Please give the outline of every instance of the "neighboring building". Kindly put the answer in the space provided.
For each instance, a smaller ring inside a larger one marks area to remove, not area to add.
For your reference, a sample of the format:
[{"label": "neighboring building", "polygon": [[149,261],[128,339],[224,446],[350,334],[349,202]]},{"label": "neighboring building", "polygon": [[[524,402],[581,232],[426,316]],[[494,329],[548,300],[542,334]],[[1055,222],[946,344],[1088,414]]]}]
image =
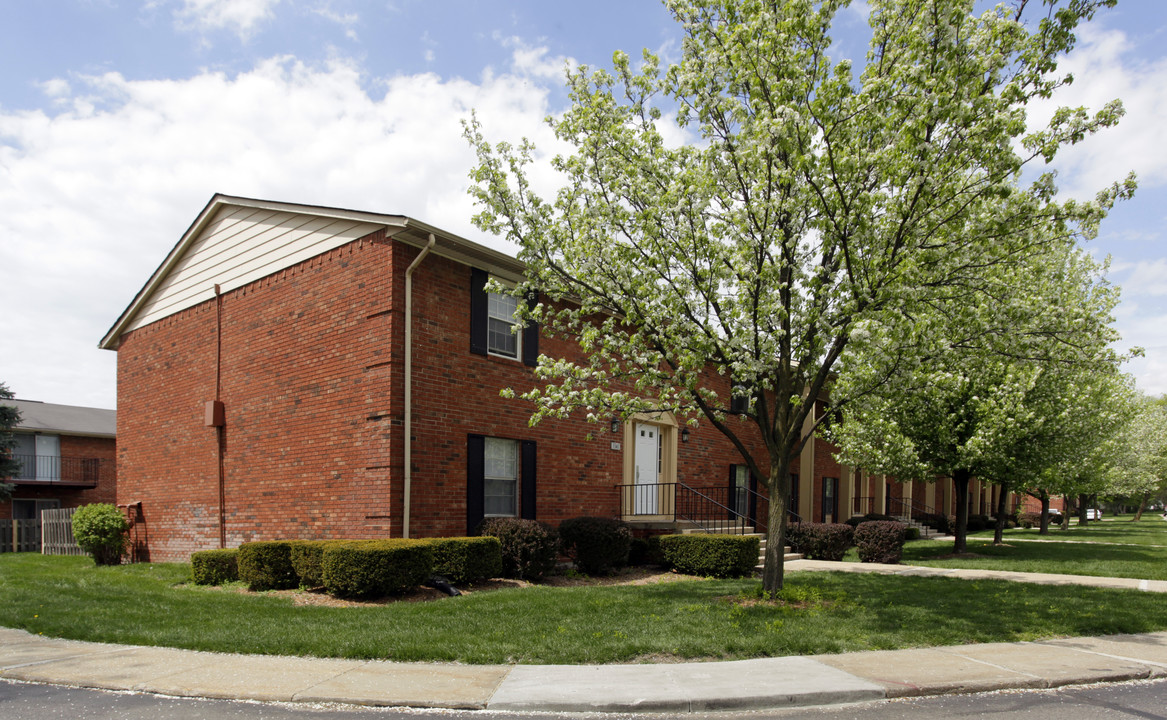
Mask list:
[{"label": "neighboring building", "polygon": [[[484,517],[514,515],[552,522],[580,515],[619,516],[656,531],[674,527],[692,512],[693,487],[709,499],[700,512],[765,516],[765,504],[729,442],[707,423],[685,430],[668,414],[599,425],[565,419],[528,427],[530,405],[498,396],[503,387],[525,390],[535,383],[531,368],[539,354],[578,358],[579,349],[563,340],[541,337],[535,327],[512,335],[513,299],[484,292],[488,277],[515,283],[524,271],[518,260],[408,217],[215,195],[103,339],[100,347],[118,351],[119,503],[135,509],[137,539],[152,560],[183,560],[192,552],[256,539],[460,535],[472,531]],[[806,520],[843,520],[865,503],[875,512],[890,507],[883,479],[853,472],[835,462],[825,441],[807,444],[800,463],[795,505]],[[892,485],[902,506],[935,490]],[[728,396],[726,380],[714,375],[709,382]]]},{"label": "neighboring building", "polygon": [[14,431],[17,444],[12,453],[21,464],[19,475],[7,481],[15,485],[12,500],[0,502],[0,517],[21,520],[37,519],[44,509],[69,508],[97,502],[115,503],[116,485],[116,411],[15,399],[0,401],[19,410],[22,419]]}]

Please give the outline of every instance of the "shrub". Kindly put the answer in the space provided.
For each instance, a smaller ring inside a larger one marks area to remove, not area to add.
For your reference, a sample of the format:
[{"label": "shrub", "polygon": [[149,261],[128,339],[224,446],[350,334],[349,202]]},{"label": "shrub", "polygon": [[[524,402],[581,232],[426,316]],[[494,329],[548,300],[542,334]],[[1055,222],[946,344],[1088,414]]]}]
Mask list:
[{"label": "shrub", "polygon": [[854,539],[861,562],[897,564],[900,560],[905,539],[906,526],[897,521],[870,521],[861,524],[854,530]]},{"label": "shrub", "polygon": [[289,543],[289,560],[298,579],[299,586],[306,588],[320,587],[324,584],[322,566],[324,548],[331,544],[345,541],[329,540],[318,540],[314,541],[295,541]]},{"label": "shrub", "polygon": [[711,577],[740,577],[751,573],[758,563],[760,542],[758,537],[750,536],[715,534],[686,534],[662,536],[659,541],[660,550],[667,565],[683,573]]},{"label": "shrub", "polygon": [[921,531],[919,527],[913,526],[905,526],[905,541],[910,541],[919,540],[921,537]]},{"label": "shrub", "polygon": [[238,569],[239,579],[246,582],[252,591],[295,588],[299,585],[299,577],[291,562],[291,551],[294,541],[260,541],[244,543],[238,547]]},{"label": "shrub", "polygon": [[563,549],[581,571],[594,575],[603,574],[628,564],[632,538],[631,530],[626,523],[613,518],[599,517],[578,517],[563,521],[558,529]]},{"label": "shrub", "polygon": [[646,537],[635,537],[631,540],[628,564],[634,566],[657,565],[663,565],[664,561],[661,554],[659,542],[661,536],[654,535]]},{"label": "shrub", "polygon": [[853,543],[854,528],[844,523],[804,523],[787,527],[787,542],[795,552],[800,553],[810,559],[840,561]]},{"label": "shrub", "polygon": [[455,584],[496,577],[502,573],[502,545],[497,537],[466,537],[442,538],[429,541],[433,552],[433,574],[444,576]]},{"label": "shrub", "polygon": [[239,578],[237,561],[238,557],[238,550],[233,548],[207,550],[194,552],[191,556],[192,573],[193,583],[201,585],[221,585],[227,582],[237,581]]},{"label": "shrub", "polygon": [[967,522],[967,532],[976,532],[995,527],[995,521],[988,516],[983,514],[969,514]]},{"label": "shrub", "polygon": [[340,597],[372,597],[399,593],[418,586],[432,575],[434,552],[430,541],[410,539],[386,539],[329,543],[323,550],[322,567],[323,584],[330,594]]},{"label": "shrub", "polygon": [[953,526],[949,521],[950,516],[940,513],[920,514],[916,519],[923,524],[928,526],[944,534],[949,534]]},{"label": "shrub", "polygon": [[560,548],[560,539],[555,529],[543,522],[514,518],[489,518],[481,525],[481,535],[497,537],[501,544],[504,577],[537,579],[554,569]]},{"label": "shrub", "polygon": [[897,519],[888,515],[871,512],[860,516],[853,516],[844,522],[854,528],[862,523],[872,521],[893,521]]},{"label": "shrub", "polygon": [[72,528],[75,539],[80,548],[92,556],[97,565],[119,565],[127,546],[129,524],[124,515],[116,506],[106,503],[95,503],[78,508],[72,518]]}]

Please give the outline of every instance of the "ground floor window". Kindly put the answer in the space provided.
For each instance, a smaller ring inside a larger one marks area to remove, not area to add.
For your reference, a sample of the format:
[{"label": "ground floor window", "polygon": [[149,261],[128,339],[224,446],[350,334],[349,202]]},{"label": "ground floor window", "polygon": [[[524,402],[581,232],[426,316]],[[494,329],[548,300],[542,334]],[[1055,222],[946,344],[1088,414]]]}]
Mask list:
[{"label": "ground floor window", "polygon": [[467,534],[474,535],[484,519],[491,517],[520,517],[528,519],[536,519],[536,443],[531,441],[473,435],[467,435]]},{"label": "ground floor window", "polygon": [[825,523],[832,523],[838,521],[838,509],[837,505],[838,499],[838,478],[832,478],[824,477],[822,481],[822,492],[821,521]]},{"label": "ground floor window", "polygon": [[17,520],[32,520],[39,519],[41,511],[45,510],[56,509],[60,507],[60,500],[56,499],[12,499],[12,519]]},{"label": "ground floor window", "polygon": [[489,517],[517,516],[518,464],[518,441],[487,437],[485,441],[484,454],[484,516]]}]

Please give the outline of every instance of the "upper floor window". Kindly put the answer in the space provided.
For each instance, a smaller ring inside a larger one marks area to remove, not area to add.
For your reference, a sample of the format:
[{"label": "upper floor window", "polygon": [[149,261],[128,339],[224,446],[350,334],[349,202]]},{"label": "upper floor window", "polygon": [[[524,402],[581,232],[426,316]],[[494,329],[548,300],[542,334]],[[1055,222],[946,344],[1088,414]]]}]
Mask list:
[{"label": "upper floor window", "polygon": [[488,296],[487,342],[489,353],[517,359],[521,352],[521,336],[513,331],[517,306],[517,298],[509,295],[490,292]]}]

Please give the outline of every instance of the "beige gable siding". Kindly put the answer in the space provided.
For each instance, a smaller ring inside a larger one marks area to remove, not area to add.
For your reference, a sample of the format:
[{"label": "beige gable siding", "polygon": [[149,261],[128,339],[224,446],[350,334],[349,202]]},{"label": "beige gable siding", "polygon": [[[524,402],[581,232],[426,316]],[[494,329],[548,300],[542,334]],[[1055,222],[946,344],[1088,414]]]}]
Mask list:
[{"label": "beige gable siding", "polygon": [[218,283],[224,293],[374,232],[383,226],[353,220],[332,218],[255,208],[234,206],[221,209],[191,244],[145,301],[124,330],[130,330],[150,324],[214,297],[214,285]]}]

